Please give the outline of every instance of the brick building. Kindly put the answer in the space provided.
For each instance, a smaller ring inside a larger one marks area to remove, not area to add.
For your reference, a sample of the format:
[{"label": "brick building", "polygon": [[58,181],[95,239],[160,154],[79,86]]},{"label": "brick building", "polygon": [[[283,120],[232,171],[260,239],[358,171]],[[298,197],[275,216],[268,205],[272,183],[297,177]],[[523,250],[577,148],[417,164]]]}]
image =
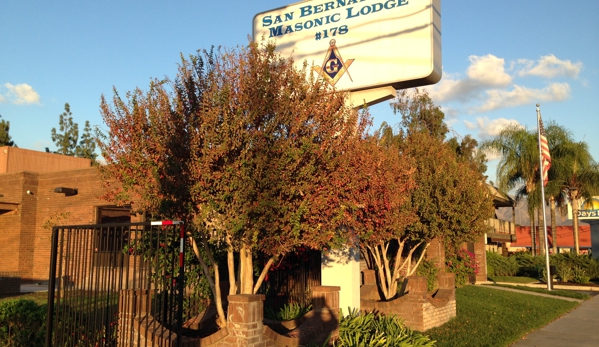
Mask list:
[{"label": "brick building", "polygon": [[103,190],[97,167],[92,167],[89,159],[78,158],[11,147],[0,147],[0,277],[20,277],[23,282],[40,281],[47,280],[49,276],[49,266],[52,225],[73,225],[132,220],[128,209],[112,206],[101,198]]}]

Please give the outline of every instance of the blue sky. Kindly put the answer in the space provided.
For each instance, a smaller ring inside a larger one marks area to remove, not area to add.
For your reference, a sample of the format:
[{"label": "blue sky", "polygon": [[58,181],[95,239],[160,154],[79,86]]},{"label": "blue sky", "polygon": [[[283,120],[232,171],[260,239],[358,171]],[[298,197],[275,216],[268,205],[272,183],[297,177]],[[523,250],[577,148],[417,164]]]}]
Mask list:
[{"label": "blue sky", "polygon": [[[285,0],[237,1],[149,1],[109,0],[93,2],[59,0],[53,1],[8,0],[0,2],[0,115],[11,124],[10,134],[19,147],[36,150],[55,149],[50,133],[68,101],[75,120],[82,130],[85,120],[104,129],[99,111],[100,95],[111,96],[113,87],[123,94],[138,87],[144,89],[152,78],[175,77],[180,54],[189,55],[200,49],[215,46],[233,47],[246,44],[254,14],[293,3]],[[536,130],[536,103],[541,103],[541,112],[545,121],[553,120],[571,130],[575,139],[587,141],[595,159],[599,159],[599,136],[597,136],[599,117],[599,1],[515,0],[492,1],[470,0],[442,0],[442,36],[443,78],[438,84],[429,88],[433,101],[442,106],[451,129],[458,137],[470,134],[480,140],[488,139],[507,123],[514,122]],[[399,120],[385,103],[371,108],[377,125],[384,120],[393,125]],[[490,161],[489,177],[494,178],[494,164]]]}]

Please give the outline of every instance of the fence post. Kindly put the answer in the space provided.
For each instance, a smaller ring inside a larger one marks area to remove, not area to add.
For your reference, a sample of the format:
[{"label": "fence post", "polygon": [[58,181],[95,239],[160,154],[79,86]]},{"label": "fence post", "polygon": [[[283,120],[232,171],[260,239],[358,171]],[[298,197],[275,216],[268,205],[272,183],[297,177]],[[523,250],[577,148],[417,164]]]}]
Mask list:
[{"label": "fence post", "polygon": [[51,253],[48,294],[47,313],[46,332],[45,347],[52,347],[53,318],[54,306],[55,287],[57,258],[58,238],[58,228],[54,226],[52,230]]}]

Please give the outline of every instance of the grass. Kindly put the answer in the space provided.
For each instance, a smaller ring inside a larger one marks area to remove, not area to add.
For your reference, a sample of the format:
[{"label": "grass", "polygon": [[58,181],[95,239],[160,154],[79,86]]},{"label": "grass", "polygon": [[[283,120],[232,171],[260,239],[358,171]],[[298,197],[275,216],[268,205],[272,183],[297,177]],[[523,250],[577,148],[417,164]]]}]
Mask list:
[{"label": "grass", "polygon": [[46,304],[47,302],[48,296],[48,292],[34,292],[32,293],[24,293],[8,295],[1,295],[0,298],[0,302],[5,301],[18,299],[31,300],[35,302],[39,305]]},{"label": "grass", "polygon": [[565,290],[555,290],[549,291],[543,288],[537,288],[524,286],[512,285],[497,284],[493,284],[493,286],[502,287],[521,290],[526,291],[546,294],[550,295],[559,296],[577,299],[586,300],[590,299],[591,297],[590,295],[573,291]]},{"label": "grass", "polygon": [[517,341],[526,334],[536,329],[540,328],[576,307],[579,303],[563,300],[498,290],[479,286],[467,286],[456,290],[457,310],[457,317],[440,327],[429,330],[425,333],[438,342],[437,347],[454,346],[480,346],[499,347],[508,346]]},{"label": "grass", "polygon": [[491,281],[496,282],[518,283],[526,284],[539,282],[539,280],[535,278],[530,277],[518,276],[495,276],[487,278]]}]

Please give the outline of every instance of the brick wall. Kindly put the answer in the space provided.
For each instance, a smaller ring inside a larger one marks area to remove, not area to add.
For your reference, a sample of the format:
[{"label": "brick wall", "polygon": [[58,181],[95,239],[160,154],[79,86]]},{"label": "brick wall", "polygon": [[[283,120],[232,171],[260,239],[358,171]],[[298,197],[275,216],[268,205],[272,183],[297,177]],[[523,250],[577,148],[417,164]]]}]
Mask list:
[{"label": "brick wall", "polygon": [[0,294],[14,294],[20,292],[20,274],[17,272],[0,272]]},{"label": "brick wall", "polygon": [[428,293],[427,286],[427,278],[419,276],[412,276],[408,277],[408,284],[406,294],[396,299],[387,301],[361,300],[361,310],[365,312],[369,312],[373,311],[388,314],[392,314],[402,318],[407,326],[415,330],[424,331],[444,324],[456,315],[455,284],[454,274],[449,273],[439,275],[439,285],[440,289],[432,296]]},{"label": "brick wall", "polygon": [[[0,271],[18,272],[24,281],[39,281],[48,279],[49,271],[51,240],[51,225],[72,225],[93,224],[97,223],[97,207],[112,205],[101,199],[103,187],[97,168],[89,167],[88,168],[63,171],[38,173],[26,172],[0,174],[0,206],[15,207],[15,211],[0,214]],[[71,196],[53,192],[56,187],[77,188],[78,194]]]}]

